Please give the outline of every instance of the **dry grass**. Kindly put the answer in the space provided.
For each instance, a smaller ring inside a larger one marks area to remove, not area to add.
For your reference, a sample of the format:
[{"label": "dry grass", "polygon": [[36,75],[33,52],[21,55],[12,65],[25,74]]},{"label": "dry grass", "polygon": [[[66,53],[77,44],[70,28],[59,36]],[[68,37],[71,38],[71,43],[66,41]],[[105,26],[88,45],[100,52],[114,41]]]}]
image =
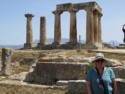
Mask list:
[{"label": "dry grass", "polygon": [[54,89],[50,88],[46,88],[38,87],[34,87],[24,86],[14,85],[0,84],[0,94],[66,94],[66,90],[64,89],[52,88]]},{"label": "dry grass", "polygon": [[12,66],[12,76],[14,74],[18,74],[22,72],[28,72],[31,66],[29,65],[25,65],[27,64],[23,65],[17,66]]}]

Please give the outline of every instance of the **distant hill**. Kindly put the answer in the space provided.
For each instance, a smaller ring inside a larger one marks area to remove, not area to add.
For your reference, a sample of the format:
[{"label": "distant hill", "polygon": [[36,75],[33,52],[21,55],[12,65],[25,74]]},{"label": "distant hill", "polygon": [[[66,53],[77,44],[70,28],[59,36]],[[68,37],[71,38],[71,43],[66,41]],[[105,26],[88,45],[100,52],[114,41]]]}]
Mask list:
[{"label": "distant hill", "polygon": [[[18,49],[23,48],[24,45],[23,44],[21,45],[0,45],[0,48],[7,48]],[[103,42],[109,44],[113,47],[115,46],[119,46],[120,43],[114,40],[112,40],[108,42]],[[52,38],[48,38],[47,41],[48,44],[52,44],[54,39]],[[62,42],[64,43],[69,42],[69,39],[67,38],[62,38]],[[32,42],[35,43],[37,45],[38,42],[39,44],[39,40],[36,40]],[[85,44],[85,40],[81,40],[81,43],[84,44]]]},{"label": "distant hill", "polygon": [[119,46],[120,43],[114,40],[110,40],[112,41],[106,42],[106,43],[110,44],[112,47],[117,46]]},{"label": "distant hill", "polygon": [[[48,38],[47,41],[48,44],[52,44],[54,40],[53,38]],[[70,42],[69,41],[69,39],[67,38],[62,38],[62,43]],[[34,42],[35,44],[39,43],[39,40],[35,40]],[[83,40],[81,40],[81,43],[85,43],[85,41]]]}]

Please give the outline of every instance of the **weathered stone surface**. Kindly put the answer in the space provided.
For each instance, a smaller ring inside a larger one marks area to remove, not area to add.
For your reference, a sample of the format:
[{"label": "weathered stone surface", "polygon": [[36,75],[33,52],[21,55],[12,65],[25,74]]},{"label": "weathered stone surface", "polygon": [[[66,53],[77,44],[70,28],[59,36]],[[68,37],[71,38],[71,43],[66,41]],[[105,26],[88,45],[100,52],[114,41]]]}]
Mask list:
[{"label": "weathered stone surface", "polygon": [[0,59],[0,72],[2,68],[2,61]]},{"label": "weathered stone surface", "polygon": [[39,42],[37,46],[38,48],[42,48],[46,43],[46,18],[44,17],[40,17],[40,38]]},{"label": "weathered stone surface", "polygon": [[123,64],[117,60],[113,59],[107,59],[106,64],[106,66],[112,67],[123,66]]},{"label": "weathered stone surface", "polygon": [[[74,63],[70,63],[62,62],[58,63],[54,62],[56,63],[52,62],[54,63],[50,62],[51,63],[47,62],[43,62],[41,63],[37,63],[35,68],[34,71],[29,73],[26,78],[26,81],[31,82],[42,84],[54,84],[59,80],[71,80],[84,79],[85,77],[85,73],[87,69],[88,65],[88,63],[76,63],[78,64]],[[31,78],[33,79],[30,79]]]},{"label": "weathered stone surface", "polygon": [[117,81],[118,93],[119,94],[125,94],[125,79],[117,78],[116,81]]},{"label": "weathered stone surface", "polygon": [[117,78],[120,78],[125,79],[125,66],[119,66],[117,67],[113,67],[113,69]]},{"label": "weathered stone surface", "polygon": [[56,82],[56,85],[59,86],[63,86],[67,87],[68,85],[68,81],[64,80],[60,80]]},{"label": "weathered stone surface", "polygon": [[33,39],[32,28],[32,17],[34,17],[34,15],[30,14],[25,14],[25,16],[27,19],[26,32],[26,43],[24,44],[24,48],[27,48],[25,49],[30,48],[31,48],[35,46],[33,43]]},{"label": "weathered stone surface", "polygon": [[31,65],[37,62],[37,59],[36,58],[26,57],[21,60],[23,61],[20,61],[20,64],[26,64]]},{"label": "weathered stone surface", "polygon": [[3,48],[2,51],[2,68],[1,73],[4,75],[10,75],[12,73],[11,64],[11,59],[13,51],[11,49]]},{"label": "weathered stone surface", "polygon": [[12,67],[20,67],[20,63],[18,62],[13,62],[11,63]]},{"label": "weathered stone surface", "polygon": [[87,94],[86,83],[86,81],[84,80],[71,80],[69,81],[68,82],[68,94]]},{"label": "weathered stone surface", "polygon": [[53,11],[53,13],[55,16],[55,20],[54,33],[54,43],[52,44],[56,45],[59,45],[61,42],[61,28],[60,15],[62,12],[63,11],[57,10],[55,11]]},{"label": "weathered stone surface", "polygon": [[[86,83],[86,81],[84,80],[70,80],[72,81],[68,81],[68,94],[87,94]],[[123,79],[117,78],[116,81],[117,82],[118,94],[125,94],[125,88],[124,90],[125,86],[125,79]]]},{"label": "weathered stone surface", "polygon": [[14,80],[23,81],[25,79],[27,72],[20,72],[22,73],[16,74],[9,76],[9,79]]}]

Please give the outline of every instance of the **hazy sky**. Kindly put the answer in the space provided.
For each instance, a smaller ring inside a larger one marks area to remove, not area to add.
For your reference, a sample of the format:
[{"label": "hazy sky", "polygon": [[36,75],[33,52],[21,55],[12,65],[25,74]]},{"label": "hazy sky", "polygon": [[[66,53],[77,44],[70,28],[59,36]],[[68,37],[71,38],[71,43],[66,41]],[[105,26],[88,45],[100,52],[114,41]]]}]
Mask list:
[{"label": "hazy sky", "polygon": [[[31,13],[35,15],[35,18],[34,16],[32,21],[33,29],[33,38],[34,40],[39,39],[40,33],[39,35],[40,31],[39,29],[40,27],[40,18],[41,16],[45,16],[46,17],[47,37],[48,38],[53,38],[54,34],[54,15],[51,13],[56,9],[56,5],[58,4],[69,3],[73,3],[88,2],[92,0],[0,0],[0,44],[24,44],[26,41],[26,19],[24,15],[24,14],[29,13]],[[95,0],[100,6],[102,9],[103,16],[102,17],[102,40],[105,41],[115,40],[122,43],[123,39],[122,25],[125,24],[125,0]],[[77,29],[78,35],[81,35],[82,39],[86,40],[86,13],[84,10],[80,10],[77,14]],[[69,12],[63,12],[63,13],[61,16],[61,25],[62,37],[65,38],[69,38],[69,29],[70,20],[69,16],[70,16]]]}]

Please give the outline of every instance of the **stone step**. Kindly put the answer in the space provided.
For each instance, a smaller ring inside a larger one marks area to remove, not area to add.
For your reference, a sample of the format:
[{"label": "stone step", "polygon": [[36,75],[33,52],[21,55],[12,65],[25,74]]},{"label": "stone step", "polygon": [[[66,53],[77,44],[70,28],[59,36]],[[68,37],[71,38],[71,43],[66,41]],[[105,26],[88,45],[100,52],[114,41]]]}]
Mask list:
[{"label": "stone step", "polygon": [[59,86],[66,86],[67,88],[68,84],[68,80],[60,80],[56,82],[56,85]]}]

